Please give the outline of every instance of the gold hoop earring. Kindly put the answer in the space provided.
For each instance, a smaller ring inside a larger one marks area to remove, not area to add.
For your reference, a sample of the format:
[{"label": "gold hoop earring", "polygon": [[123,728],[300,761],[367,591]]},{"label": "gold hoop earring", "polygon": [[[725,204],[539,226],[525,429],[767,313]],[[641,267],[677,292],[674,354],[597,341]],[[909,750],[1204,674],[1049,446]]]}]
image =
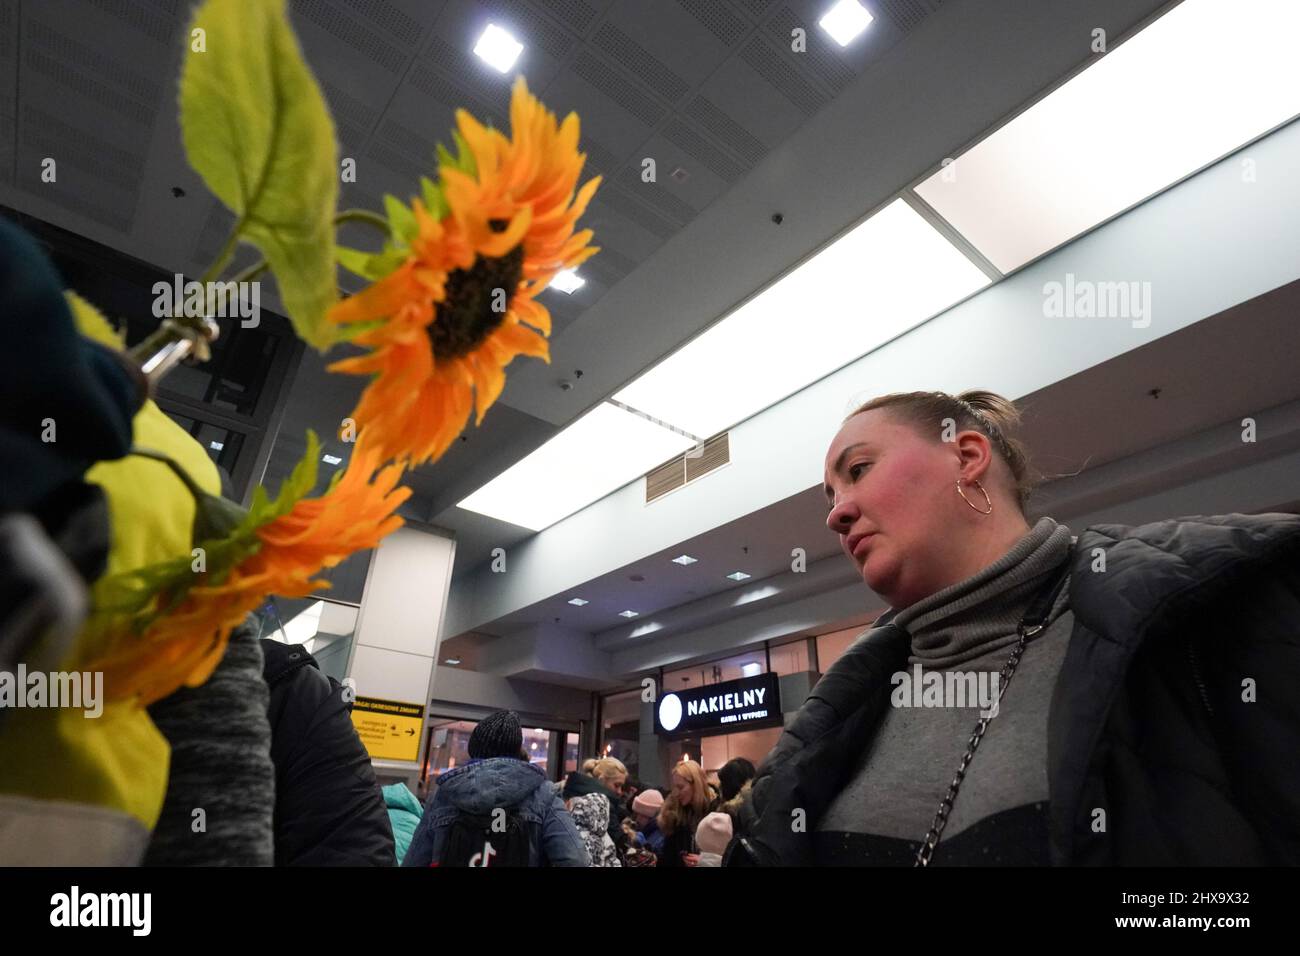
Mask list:
[{"label": "gold hoop earring", "polygon": [[969,501],[962,489],[960,478],[956,483],[958,492],[964,501],[974,510],[983,515],[991,514],[993,508],[991,500],[980,482],[977,479],[974,483],[984,496],[988,507],[988,511],[982,511]]}]

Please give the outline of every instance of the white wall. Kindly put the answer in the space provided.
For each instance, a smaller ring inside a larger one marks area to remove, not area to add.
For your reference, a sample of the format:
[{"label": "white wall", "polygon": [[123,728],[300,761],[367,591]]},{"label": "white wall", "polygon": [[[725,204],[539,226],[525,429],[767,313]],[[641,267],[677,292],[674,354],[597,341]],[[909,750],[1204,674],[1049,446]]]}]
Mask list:
[{"label": "white wall", "polygon": [[[448,632],[456,635],[820,483],[822,453],[853,398],[896,390],[990,388],[1014,400],[1296,279],[1300,274],[1300,180],[1293,172],[1300,160],[1300,123],[1293,123],[1247,149],[1258,174],[1255,182],[1243,183],[1239,156],[1227,159],[730,430],[731,466],[647,506],[639,479],[513,548],[509,576],[483,572],[456,584],[449,613]],[[1137,329],[1129,320],[1045,319],[1043,286],[1068,274],[1096,281],[1150,281],[1152,323]]]}]

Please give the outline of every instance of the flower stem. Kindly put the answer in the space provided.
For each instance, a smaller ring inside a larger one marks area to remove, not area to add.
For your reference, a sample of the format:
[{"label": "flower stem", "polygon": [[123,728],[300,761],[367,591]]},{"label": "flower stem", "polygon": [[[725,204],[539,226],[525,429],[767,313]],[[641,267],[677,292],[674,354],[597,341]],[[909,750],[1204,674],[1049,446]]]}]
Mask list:
[{"label": "flower stem", "polygon": [[232,258],[239,239],[242,220],[237,222],[228,237],[225,244],[215,260],[203,274],[200,280],[206,287],[207,283],[216,279]]},{"label": "flower stem", "polygon": [[351,209],[337,213],[334,219],[335,226],[347,222],[356,222],[368,224],[383,231],[386,237],[390,234],[390,228],[388,222],[380,215],[363,209]]}]

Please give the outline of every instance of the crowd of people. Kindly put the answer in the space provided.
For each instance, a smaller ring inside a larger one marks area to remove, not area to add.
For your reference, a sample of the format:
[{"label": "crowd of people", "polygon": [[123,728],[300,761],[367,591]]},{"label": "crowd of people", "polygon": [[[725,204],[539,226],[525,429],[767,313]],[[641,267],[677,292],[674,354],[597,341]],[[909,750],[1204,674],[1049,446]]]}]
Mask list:
[{"label": "crowd of people", "polygon": [[718,770],[716,787],[700,764],[687,758],[674,765],[669,788],[648,787],[631,778],[625,764],[612,757],[591,758],[561,781],[549,781],[523,750],[520,720],[512,711],[496,711],[478,724],[468,741],[469,762],[440,774],[402,861],[403,866],[656,866],[677,867],[720,866],[727,846],[748,825],[746,797],[756,772],[752,762],[734,758]]}]

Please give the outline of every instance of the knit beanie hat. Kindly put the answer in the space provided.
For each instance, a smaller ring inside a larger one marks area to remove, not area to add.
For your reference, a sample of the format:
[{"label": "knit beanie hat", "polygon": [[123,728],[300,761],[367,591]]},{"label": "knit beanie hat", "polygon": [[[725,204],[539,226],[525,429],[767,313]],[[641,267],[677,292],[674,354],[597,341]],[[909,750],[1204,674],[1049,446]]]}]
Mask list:
[{"label": "knit beanie hat", "polygon": [[503,710],[491,714],[478,723],[471,735],[468,744],[468,752],[471,759],[498,757],[519,757],[522,751],[522,732],[518,715],[511,711]]},{"label": "knit beanie hat", "polygon": [[696,832],[696,841],[702,853],[711,853],[722,854],[732,839],[733,832],[731,818],[727,813],[715,812],[707,815],[701,820]]},{"label": "knit beanie hat", "polygon": [[633,809],[635,813],[650,816],[657,816],[661,809],[664,801],[662,794],[657,790],[649,789],[637,795],[633,801]]}]

